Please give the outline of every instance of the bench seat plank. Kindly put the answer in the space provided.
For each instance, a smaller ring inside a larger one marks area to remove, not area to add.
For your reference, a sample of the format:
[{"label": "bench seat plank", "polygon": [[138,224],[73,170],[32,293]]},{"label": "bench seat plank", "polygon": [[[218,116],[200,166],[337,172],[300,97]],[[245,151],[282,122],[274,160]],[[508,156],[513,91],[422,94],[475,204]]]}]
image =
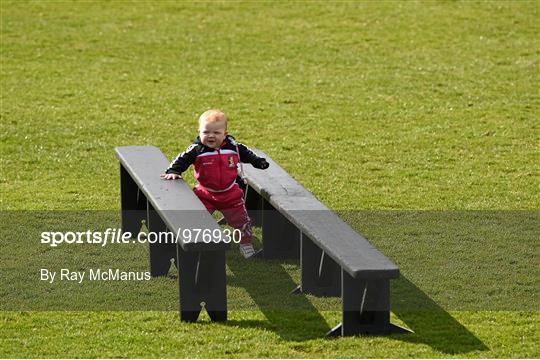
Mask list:
[{"label": "bench seat plank", "polygon": [[255,152],[258,156],[266,158],[267,162],[271,165],[268,170],[263,170],[257,169],[251,166],[243,166],[244,173],[250,184],[257,192],[267,199],[272,196],[278,195],[293,196],[312,196],[310,192],[306,190],[303,186],[294,179],[277,163],[263,152],[255,149]]},{"label": "bench seat plank", "polygon": [[258,155],[266,158],[270,165],[269,170],[260,170],[247,165],[243,170],[249,185],[265,198],[269,203],[307,236],[354,278],[374,279],[379,278],[391,279],[399,277],[399,268],[369,242],[323,204],[312,194],[294,179],[280,166],[263,152],[255,150]]},{"label": "bench seat plank", "polygon": [[[190,188],[183,180],[167,181],[159,177],[169,165],[169,161],[157,146],[128,146],[115,148],[115,153],[120,162],[144,194],[153,207],[160,215],[170,231],[175,234],[180,229],[197,229],[220,230],[219,226]],[[196,241],[186,243],[180,242],[184,251],[202,251],[223,250],[229,248],[229,245],[221,240],[216,243],[203,243],[201,235]]]},{"label": "bench seat plank", "polygon": [[354,278],[399,278],[399,268],[378,250],[366,239],[359,234],[338,216],[313,197],[307,198],[294,198],[282,196],[275,196],[270,199],[271,204],[283,214],[326,253]]}]

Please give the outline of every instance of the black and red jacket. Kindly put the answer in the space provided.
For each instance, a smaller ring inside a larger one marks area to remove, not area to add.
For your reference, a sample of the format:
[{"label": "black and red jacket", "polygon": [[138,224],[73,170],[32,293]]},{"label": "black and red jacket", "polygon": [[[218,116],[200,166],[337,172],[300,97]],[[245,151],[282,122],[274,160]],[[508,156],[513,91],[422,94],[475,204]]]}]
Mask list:
[{"label": "black and red jacket", "polygon": [[236,142],[232,136],[227,135],[219,149],[213,149],[202,144],[199,137],[183,152],[177,156],[169,166],[165,173],[182,174],[192,163],[194,167],[194,176],[198,183],[208,190],[216,192],[226,191],[233,186],[238,175],[238,170],[237,166],[239,162],[245,163],[249,163],[258,168],[264,159],[259,157],[243,144]]}]

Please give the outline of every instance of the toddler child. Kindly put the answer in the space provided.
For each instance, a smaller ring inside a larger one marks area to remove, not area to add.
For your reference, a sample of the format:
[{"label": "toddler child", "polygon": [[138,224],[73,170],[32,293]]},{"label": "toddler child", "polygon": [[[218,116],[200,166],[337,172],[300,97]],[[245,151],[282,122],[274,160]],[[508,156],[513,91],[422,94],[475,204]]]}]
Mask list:
[{"label": "toddler child", "polygon": [[197,181],[194,192],[202,202],[210,213],[219,210],[230,225],[241,232],[240,251],[246,259],[256,254],[252,245],[252,238],[251,221],[246,210],[243,197],[243,192],[236,181],[238,174],[238,162],[249,163],[256,168],[265,169],[270,166],[264,158],[259,157],[243,144],[237,142],[227,131],[227,119],[224,113],[218,110],[209,110],[200,115],[199,122],[198,137],[186,150],[176,157],[169,167],[161,177],[167,180],[179,179],[184,171],[193,163],[194,169],[194,176]]}]

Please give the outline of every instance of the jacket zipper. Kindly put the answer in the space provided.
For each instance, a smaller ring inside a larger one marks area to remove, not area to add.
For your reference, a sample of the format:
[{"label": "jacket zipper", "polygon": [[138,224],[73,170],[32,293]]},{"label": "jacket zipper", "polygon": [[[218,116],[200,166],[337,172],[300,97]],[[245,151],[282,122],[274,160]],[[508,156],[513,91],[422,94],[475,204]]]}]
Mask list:
[{"label": "jacket zipper", "polygon": [[221,155],[219,147],[217,150],[218,154],[219,168],[219,187],[221,190],[222,186],[222,162]]}]

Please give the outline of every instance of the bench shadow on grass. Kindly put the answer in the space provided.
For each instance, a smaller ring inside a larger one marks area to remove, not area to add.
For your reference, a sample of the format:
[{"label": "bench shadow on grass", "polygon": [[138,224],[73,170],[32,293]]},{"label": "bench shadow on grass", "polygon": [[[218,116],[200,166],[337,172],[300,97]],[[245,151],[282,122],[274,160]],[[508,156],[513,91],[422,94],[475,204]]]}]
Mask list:
[{"label": "bench shadow on grass", "polygon": [[249,260],[242,259],[238,256],[227,254],[227,266],[233,274],[227,280],[229,286],[245,289],[255,304],[255,306],[240,304],[232,305],[240,310],[261,311],[267,320],[228,320],[228,324],[241,327],[254,327],[274,332],[286,341],[299,341],[320,338],[331,328],[320,313],[305,295],[289,295],[290,291],[297,286],[283,266],[298,264],[294,261],[253,259]]},{"label": "bench shadow on grass", "polygon": [[398,280],[392,281],[391,300],[391,311],[415,333],[410,334],[394,335],[390,337],[407,342],[425,344],[436,350],[449,355],[462,354],[474,351],[485,351],[489,349],[486,345],[415,285],[402,275]]},{"label": "bench shadow on grass", "polygon": [[[290,295],[289,291],[297,286],[284,267],[288,265],[299,266],[295,261],[244,260],[230,250],[227,254],[227,265],[232,274],[228,279],[228,285],[245,289],[255,304],[256,308],[250,308],[241,304],[231,304],[239,310],[254,310],[262,312],[267,320],[229,320],[227,324],[242,327],[254,327],[274,332],[286,341],[299,341],[324,338],[325,334],[331,327],[317,309],[305,295]],[[415,333],[388,335],[393,339],[406,342],[426,344],[435,350],[449,355],[490,350],[485,344],[405,277],[401,275],[400,279],[392,281],[391,299],[392,303],[392,312]],[[332,305],[326,310],[340,311],[339,307]]]}]

